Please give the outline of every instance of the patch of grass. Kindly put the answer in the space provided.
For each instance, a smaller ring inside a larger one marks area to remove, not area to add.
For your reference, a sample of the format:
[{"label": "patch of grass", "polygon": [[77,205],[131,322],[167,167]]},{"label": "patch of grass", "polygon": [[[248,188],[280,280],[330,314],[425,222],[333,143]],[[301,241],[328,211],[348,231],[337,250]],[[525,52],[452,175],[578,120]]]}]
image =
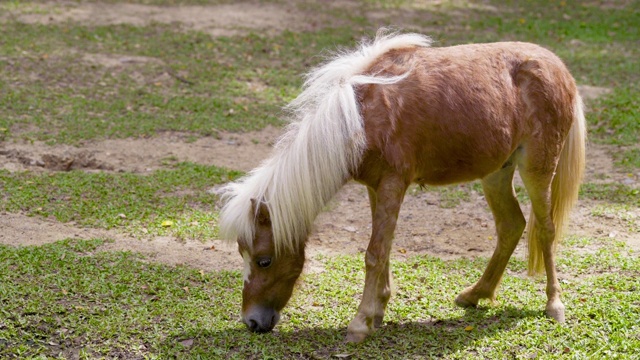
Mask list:
[{"label": "patch of grass", "polygon": [[[557,262],[559,268],[563,269],[572,269],[572,274],[576,275],[593,274],[630,273],[638,274],[636,257],[629,252],[624,242],[617,242],[611,239],[609,243],[604,246],[600,245],[595,252],[587,252],[563,251]],[[590,239],[589,242],[597,242],[597,240]]]},{"label": "patch of grass", "polygon": [[[520,358],[524,357],[555,358],[560,357],[583,358],[598,353],[604,357],[632,358],[640,343],[638,278],[640,271],[640,259],[616,255],[616,249],[606,248],[591,257],[569,251],[562,254],[563,273],[572,275],[571,280],[563,280],[563,300],[567,308],[567,324],[558,324],[544,317],[544,281],[506,275],[498,296],[501,305],[482,305],[476,309],[459,309],[453,303],[456,294],[478,278],[486,263],[486,259],[445,261],[428,256],[420,256],[392,264],[397,291],[390,301],[384,325],[362,344],[344,344],[345,329],[357,309],[364,277],[364,266],[361,257],[346,256],[323,260],[325,272],[306,275],[300,283],[275,332],[262,335],[249,333],[237,320],[240,304],[241,274],[234,272],[209,273],[182,267],[171,267],[149,263],[130,253],[98,251],[102,240],[66,240],[45,246],[17,248],[0,246],[0,343],[0,355],[6,357],[99,357],[192,358],[327,358],[345,356],[355,359],[368,359],[374,354],[385,354],[386,358]],[[524,272],[524,262],[512,258],[511,271]]]},{"label": "patch of grass", "polygon": [[[155,353],[164,340],[189,329],[213,329],[216,324],[232,325],[236,315],[234,306],[239,300],[238,286],[242,283],[238,275],[224,272],[212,274],[182,267],[175,268],[144,262],[131,253],[93,253],[102,241],[74,241],[68,240],[45,246],[18,248],[0,246],[0,298],[2,318],[0,322],[0,357],[30,357],[37,356],[94,358],[103,356],[131,358]],[[213,304],[230,310],[216,313],[202,311]],[[171,345],[180,346],[178,339]]]},{"label": "patch of grass", "polygon": [[[74,143],[81,139],[151,135],[160,130],[188,131],[208,136],[218,129],[227,130],[254,130],[269,124],[282,124],[277,116],[282,99],[277,95],[266,95],[271,101],[261,100],[263,96],[247,89],[246,77],[238,75],[233,59],[224,60],[217,58],[215,49],[236,50],[221,43],[213,44],[208,36],[175,33],[166,27],[159,26],[151,31],[127,26],[88,29],[81,27],[38,27],[22,25],[10,26],[4,25],[9,31],[24,32],[22,36],[13,37],[19,44],[5,44],[19,48],[30,43],[32,48],[23,50],[33,54],[34,59],[17,56],[3,60],[3,95],[0,99],[0,106],[6,110],[0,126],[7,128],[27,128],[27,137],[53,142]],[[83,60],[83,53],[75,50],[77,45],[88,53],[106,54],[117,60],[127,55],[145,56],[149,62],[111,69]],[[179,81],[178,78],[194,79],[192,85]]]},{"label": "patch of grass", "polygon": [[27,172],[13,174],[5,171],[0,171],[0,209],[12,212],[24,212],[30,215],[49,216],[63,222],[75,221],[78,225],[105,228],[119,228],[137,232],[153,234],[169,234],[183,238],[212,238],[215,234],[216,213],[214,207],[216,196],[205,192],[209,187],[236,178],[240,173],[219,168],[188,163],[178,163],[171,169],[157,171],[149,175],[98,173],[88,173],[77,171],[43,174]]},{"label": "patch of grass", "polygon": [[640,110],[640,88],[634,87],[623,87],[614,89],[613,93],[600,99],[592,108],[589,118],[592,125],[591,131],[595,134],[597,139],[607,143],[621,145],[638,145],[638,140],[640,137],[640,123],[637,118],[638,111]]},{"label": "patch of grass", "polygon": [[581,185],[579,197],[595,200],[601,200],[613,203],[624,204],[631,206],[640,206],[640,190],[635,188],[630,187],[623,184],[615,183],[595,184],[597,183],[585,183]]},{"label": "patch of grass", "polygon": [[[352,34],[341,29],[328,29],[313,34],[286,32],[274,38],[251,34],[230,38],[214,38],[199,32],[175,32],[173,26],[158,24],[141,28],[127,25],[86,27],[77,25],[34,25],[8,21],[0,25],[6,40],[0,42],[0,50],[7,55],[0,60],[0,108],[4,109],[0,127],[19,130],[12,134],[51,142],[74,143],[83,139],[153,135],[156,131],[169,130],[190,132],[201,135],[213,135],[218,130],[244,131],[259,129],[269,124],[283,125],[280,108],[297,95],[301,81],[301,74],[322,58],[317,56],[322,48],[335,48],[336,43],[353,43]],[[138,60],[111,67],[101,65],[99,61],[103,57],[117,62],[136,55]]]},{"label": "patch of grass", "polygon": [[619,153],[614,153],[613,156],[617,160],[615,164],[618,166],[628,170],[640,169],[640,149],[630,149],[628,150],[624,150]]},{"label": "patch of grass", "polygon": [[481,183],[478,181],[469,183],[445,186],[413,186],[408,189],[408,193],[414,196],[420,193],[429,192],[438,194],[438,205],[442,208],[455,208],[462,202],[467,202],[471,200],[472,193],[483,194]]},{"label": "patch of grass", "polygon": [[[472,201],[471,197],[474,193],[481,196],[484,194],[480,180],[468,183],[444,186],[413,186],[409,188],[408,193],[414,196],[423,192],[428,192],[438,194],[438,205],[442,208],[455,208],[463,202],[467,202]],[[515,184],[514,188],[516,197],[521,204],[528,204],[530,201],[525,188]]]},{"label": "patch of grass", "polygon": [[640,217],[632,211],[638,207],[634,205],[623,204],[614,204],[606,203],[597,205],[591,210],[591,215],[600,218],[604,221],[611,220],[615,220],[626,225],[631,232],[640,233]]}]

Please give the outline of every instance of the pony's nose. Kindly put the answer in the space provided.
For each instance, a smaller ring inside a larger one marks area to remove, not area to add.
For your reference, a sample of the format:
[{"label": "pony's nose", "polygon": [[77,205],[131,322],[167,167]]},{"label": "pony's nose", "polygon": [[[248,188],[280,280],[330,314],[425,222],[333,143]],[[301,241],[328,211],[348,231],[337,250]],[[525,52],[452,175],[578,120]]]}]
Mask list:
[{"label": "pony's nose", "polygon": [[279,320],[279,316],[278,312],[273,309],[263,308],[258,308],[252,311],[251,311],[245,316],[244,321],[247,326],[252,332],[263,333],[271,331],[275,326]]}]

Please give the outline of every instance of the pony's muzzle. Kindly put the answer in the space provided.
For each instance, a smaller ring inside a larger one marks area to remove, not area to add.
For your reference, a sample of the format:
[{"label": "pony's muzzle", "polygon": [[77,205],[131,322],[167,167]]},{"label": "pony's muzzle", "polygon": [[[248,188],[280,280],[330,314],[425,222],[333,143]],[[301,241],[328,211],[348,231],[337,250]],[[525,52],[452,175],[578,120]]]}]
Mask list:
[{"label": "pony's muzzle", "polygon": [[278,322],[280,317],[279,313],[274,309],[270,308],[258,307],[254,307],[247,312],[242,318],[244,323],[246,324],[250,331],[260,333],[265,333],[271,331],[275,326]]}]

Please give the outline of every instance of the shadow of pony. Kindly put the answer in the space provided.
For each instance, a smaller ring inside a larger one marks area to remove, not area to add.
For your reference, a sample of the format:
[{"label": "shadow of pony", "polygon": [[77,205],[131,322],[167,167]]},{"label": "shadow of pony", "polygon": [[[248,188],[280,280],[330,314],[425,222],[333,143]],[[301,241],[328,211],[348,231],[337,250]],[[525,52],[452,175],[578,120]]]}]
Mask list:
[{"label": "shadow of pony", "polygon": [[[272,333],[262,334],[251,333],[240,323],[233,328],[185,333],[167,339],[161,346],[160,358],[250,359],[328,359],[332,358],[363,359],[381,358],[386,359],[442,358],[457,352],[463,352],[472,357],[478,353],[473,347],[474,342],[514,328],[525,318],[544,317],[543,311],[525,310],[508,306],[490,309],[482,307],[466,309],[464,315],[445,319],[433,319],[424,321],[386,322],[375,333],[360,344],[345,343],[346,325],[339,328],[313,327],[290,330],[276,330]],[[181,339],[189,339],[188,346],[182,346]]]}]

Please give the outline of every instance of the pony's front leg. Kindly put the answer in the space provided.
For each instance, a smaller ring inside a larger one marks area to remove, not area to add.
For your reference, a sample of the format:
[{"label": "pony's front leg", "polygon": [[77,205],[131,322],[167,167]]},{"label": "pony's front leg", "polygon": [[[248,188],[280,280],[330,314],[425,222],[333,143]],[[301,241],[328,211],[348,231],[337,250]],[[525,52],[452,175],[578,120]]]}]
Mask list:
[{"label": "pony's front leg", "polygon": [[400,176],[389,176],[381,181],[375,191],[369,190],[373,220],[372,227],[372,236],[365,256],[366,272],[363,296],[356,315],[348,327],[346,340],[350,342],[359,342],[381,325],[387,303],[391,294],[391,278],[389,260],[393,237],[399,211],[408,184]]}]

